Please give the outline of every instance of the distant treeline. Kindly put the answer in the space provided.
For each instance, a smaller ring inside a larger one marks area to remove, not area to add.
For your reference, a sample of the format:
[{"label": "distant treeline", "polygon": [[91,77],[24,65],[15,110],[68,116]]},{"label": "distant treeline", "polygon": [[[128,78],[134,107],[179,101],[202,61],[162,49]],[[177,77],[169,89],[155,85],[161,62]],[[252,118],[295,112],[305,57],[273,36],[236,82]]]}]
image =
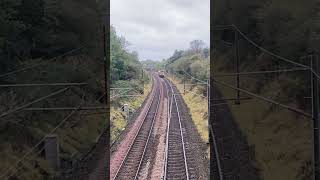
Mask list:
[{"label": "distant treeline", "polygon": [[142,90],[141,81],[142,83],[142,65],[139,59],[138,53],[134,51],[132,52],[128,50],[128,46],[129,42],[122,36],[117,35],[115,26],[110,27],[111,32],[110,36],[111,65],[111,85],[114,87],[134,87],[135,89]]},{"label": "distant treeline", "polygon": [[[175,51],[172,56],[165,61],[165,69],[167,70],[187,77],[187,73],[194,77],[199,79],[205,81],[209,79],[210,67],[210,53],[209,48],[207,48],[202,40],[195,40],[191,42],[190,43],[190,48],[186,50],[175,50]],[[190,79],[190,77],[187,78]]]}]

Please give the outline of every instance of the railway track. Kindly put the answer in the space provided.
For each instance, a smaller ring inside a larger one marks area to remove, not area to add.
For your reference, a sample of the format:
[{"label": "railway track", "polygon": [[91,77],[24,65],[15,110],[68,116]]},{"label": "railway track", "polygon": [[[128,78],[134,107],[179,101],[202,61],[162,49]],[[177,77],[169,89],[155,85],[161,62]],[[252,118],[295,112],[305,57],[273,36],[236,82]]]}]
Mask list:
[{"label": "railway track", "polygon": [[184,132],[183,134],[184,129],[181,122],[181,117],[178,104],[179,102],[176,96],[176,93],[173,88],[170,82],[165,79],[165,83],[167,88],[169,88],[168,94],[171,97],[169,103],[169,114],[167,131],[166,146],[165,164],[164,171],[164,179],[177,180],[179,179],[184,180],[194,179],[190,178],[189,169],[188,170],[187,152],[186,145],[184,137]]},{"label": "railway track", "polygon": [[115,180],[117,179],[121,180],[122,179],[137,179],[145,154],[153,128],[154,122],[158,113],[158,109],[161,99],[160,93],[161,89],[161,84],[159,78],[155,76],[155,91],[153,94],[151,102],[148,106],[148,109],[143,121],[139,129],[136,133],[136,135],[127,152],[122,162],[113,179]]},{"label": "railway track", "polygon": [[[167,99],[165,107],[169,115],[167,117],[166,122],[166,133],[163,144],[164,148],[163,160],[160,166],[159,179],[177,180],[199,179],[196,173],[195,167],[195,163],[193,155],[194,151],[189,142],[188,128],[185,123],[186,123],[188,114],[186,109],[182,107],[183,101],[182,96],[178,95],[179,91],[170,81],[165,78],[161,79],[157,76],[154,76],[154,90],[151,95],[151,99],[150,103],[146,104],[147,108],[140,124],[129,142],[128,148],[119,162],[120,164],[111,178],[113,180],[123,179],[127,180],[146,179],[150,179],[154,164],[155,160],[155,155],[152,149],[157,146],[157,142],[155,133],[157,128],[159,128],[157,118],[165,118],[161,116],[160,104],[165,103],[164,99]],[[163,169],[161,172],[161,166]]]}]

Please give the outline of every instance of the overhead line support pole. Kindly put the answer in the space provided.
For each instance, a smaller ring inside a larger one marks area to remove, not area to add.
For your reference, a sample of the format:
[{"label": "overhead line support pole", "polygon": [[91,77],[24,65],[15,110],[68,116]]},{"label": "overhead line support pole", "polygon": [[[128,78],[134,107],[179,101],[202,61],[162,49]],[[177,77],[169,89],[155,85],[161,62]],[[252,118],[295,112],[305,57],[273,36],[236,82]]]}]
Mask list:
[{"label": "overhead line support pole", "polygon": [[314,140],[314,180],[320,180],[319,166],[320,160],[319,154],[320,148],[319,144],[320,146],[319,139],[320,141],[319,132],[319,82],[317,78],[316,76],[315,78],[315,73],[319,74],[319,63],[318,59],[314,59],[314,54],[310,54],[311,67],[313,71],[313,73],[311,70],[311,78],[312,106],[312,116],[313,120]]},{"label": "overhead line support pole", "polygon": [[[209,130],[208,128],[209,134],[209,138],[208,138],[210,146],[210,160],[209,164],[211,168],[212,166],[213,168],[214,162],[213,158],[215,153],[213,137],[213,129],[212,131],[213,126],[212,125],[214,121],[214,115],[213,117],[214,111],[213,107],[211,107],[211,101],[213,106],[214,102],[213,104],[214,96],[213,91],[214,87],[214,85],[211,81],[210,84],[209,89],[210,91],[210,95],[208,99],[209,103],[208,104],[208,124]],[[213,179],[215,174],[211,171],[210,172],[210,179]],[[210,82],[213,78],[213,70],[210,75]]]},{"label": "overhead line support pole", "polygon": [[186,84],[185,80],[186,82],[185,71],[184,73],[183,81],[184,87],[184,96],[185,94],[185,89]]},{"label": "overhead line support pole", "polygon": [[[108,89],[107,85],[108,87],[107,82],[107,59],[106,44],[106,26],[104,23],[103,28],[103,51],[104,55],[103,53],[104,57],[103,56],[104,64],[104,93],[107,94]],[[107,101],[108,97],[106,96],[105,100],[105,104],[107,105]]]},{"label": "overhead line support pole", "polygon": [[[234,29],[235,35],[235,50],[236,66],[236,71],[237,75],[236,78],[237,88],[240,88],[240,77],[239,72],[240,74],[239,66],[240,62],[239,61],[239,39],[238,32],[235,30]],[[239,105],[240,103],[240,92],[241,91],[237,90],[237,101],[236,99],[235,104]]]},{"label": "overhead line support pole", "polygon": [[210,91],[209,80],[207,80],[207,97],[208,111],[208,117],[209,119],[210,105]]},{"label": "overhead line support pole", "polygon": [[[110,106],[107,106],[110,104],[109,93],[109,80],[108,82],[109,75],[108,77],[109,70],[106,69],[110,67],[110,56],[108,55],[110,51],[109,41],[107,46],[107,34],[109,39],[110,35],[110,30],[106,28],[108,27],[109,28],[110,19],[107,18],[109,17],[105,15],[102,22],[103,26],[103,50],[104,70],[104,92],[105,96],[104,101],[107,108],[106,112],[107,116],[106,121],[106,127],[104,143],[106,151],[107,152],[104,153],[109,154],[110,144],[110,138],[108,138],[108,134],[110,133],[110,118],[108,117],[110,113]],[[103,168],[99,170],[102,175],[103,180],[104,179],[109,179],[110,171],[110,170],[108,165],[103,165]],[[105,161],[105,162],[109,162],[110,160],[109,156],[107,154]],[[110,1],[107,1],[107,10],[110,6]],[[108,15],[110,16],[110,11],[108,11]]]},{"label": "overhead line support pole", "polygon": [[142,67],[142,76],[143,90],[143,95],[144,93],[144,71]]}]

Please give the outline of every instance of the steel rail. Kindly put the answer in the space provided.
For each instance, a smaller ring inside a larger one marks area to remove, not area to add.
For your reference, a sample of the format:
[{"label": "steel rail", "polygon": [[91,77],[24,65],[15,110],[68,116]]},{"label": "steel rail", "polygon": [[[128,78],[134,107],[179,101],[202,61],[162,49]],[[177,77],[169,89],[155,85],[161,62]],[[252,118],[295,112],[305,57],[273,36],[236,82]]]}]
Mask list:
[{"label": "steel rail", "polygon": [[187,180],[189,180],[188,167],[186,154],[185,145],[184,139],[182,131],[181,119],[179,110],[176,98],[176,96],[177,95],[173,94],[174,99],[176,106],[176,107],[178,114],[179,123],[180,129],[181,139],[182,137],[183,152],[185,160],[185,166],[186,170]]},{"label": "steel rail", "polygon": [[166,140],[165,156],[164,159],[165,157],[164,163],[165,161],[164,166],[164,172],[163,170],[164,175],[163,176],[165,180],[167,176],[167,161],[168,157],[167,159],[168,153],[168,142],[170,126],[171,117],[172,103],[173,95],[172,93],[170,99],[171,97],[170,103],[169,100],[169,94],[168,92],[169,88],[166,82],[164,81],[163,83],[165,84],[167,91],[166,89],[168,102],[167,104],[168,108],[167,106],[167,123]]},{"label": "steel rail", "polygon": [[[165,80],[170,86],[172,94],[173,94],[173,98],[172,101],[174,101],[176,106],[178,117],[179,124],[180,130],[180,134],[182,143],[182,147],[184,158],[185,168],[187,179],[188,180],[189,180],[189,177],[188,166],[186,154],[185,145],[184,137],[182,131],[181,119],[179,110],[176,98],[176,94],[175,96],[174,91],[171,83],[166,80]],[[171,120],[171,114],[170,116],[170,122]]]},{"label": "steel rail", "polygon": [[147,111],[144,116],[143,118],[143,122],[140,124],[139,128],[136,133],[134,138],[129,147],[127,152],[126,153],[126,154],[121,163],[113,178],[113,180],[115,180],[117,177],[119,173],[121,168],[122,168],[122,166],[126,160],[131,148],[133,145],[143,125],[150,110],[152,104],[155,99],[156,95],[156,90],[153,90],[153,92],[151,92],[153,96],[152,97],[151,101],[148,105],[147,107]]},{"label": "steel rail", "polygon": [[221,162],[220,162],[221,160],[217,145],[215,133],[214,132],[212,126],[213,125],[209,119],[209,129],[212,136],[213,145],[216,157],[217,165],[219,176],[220,177],[219,180],[223,180],[224,179],[223,174]]},{"label": "steel rail", "polygon": [[[168,157],[169,141],[169,134],[171,118],[172,107],[173,93],[171,92],[170,102],[168,102],[168,110],[167,124],[166,141],[165,155],[164,172],[164,180],[168,179],[167,178],[167,167]],[[170,90],[167,84],[166,80],[164,80],[164,83],[167,89],[167,94],[169,94],[168,91]],[[168,101],[169,101],[169,95],[168,97]]]}]

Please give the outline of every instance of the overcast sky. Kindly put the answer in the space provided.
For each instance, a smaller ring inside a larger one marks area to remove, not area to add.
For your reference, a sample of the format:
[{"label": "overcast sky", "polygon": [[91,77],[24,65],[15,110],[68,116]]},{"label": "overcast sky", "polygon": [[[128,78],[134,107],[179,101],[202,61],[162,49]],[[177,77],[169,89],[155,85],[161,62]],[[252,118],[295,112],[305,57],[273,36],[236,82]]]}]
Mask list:
[{"label": "overcast sky", "polygon": [[195,39],[203,40],[206,44],[206,46],[209,46],[210,30],[209,32],[210,18],[210,0],[111,0],[111,23],[116,29],[118,35],[125,37],[130,44],[131,45],[127,48],[132,51],[137,51],[141,60],[151,59],[154,60],[159,60],[170,57],[173,53],[175,49],[187,49],[189,46],[189,42]]}]

